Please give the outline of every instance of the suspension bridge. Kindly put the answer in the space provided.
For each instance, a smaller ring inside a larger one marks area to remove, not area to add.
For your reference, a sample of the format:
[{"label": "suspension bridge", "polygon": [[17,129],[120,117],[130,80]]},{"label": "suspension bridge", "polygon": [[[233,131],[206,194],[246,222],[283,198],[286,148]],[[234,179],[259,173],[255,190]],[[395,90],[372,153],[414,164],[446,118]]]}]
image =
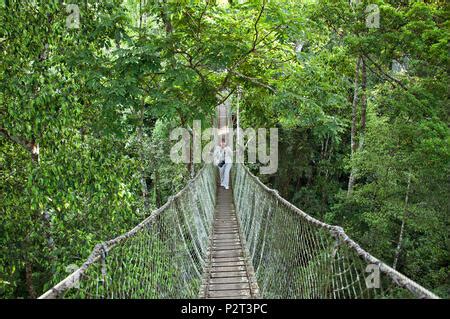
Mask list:
[{"label": "suspension bridge", "polygon": [[[97,245],[82,266],[42,295],[40,299],[63,298],[300,298],[439,298],[434,294],[368,253],[347,235],[342,228],[324,223],[312,217],[281,197],[276,190],[268,188],[243,164],[235,163],[232,168],[231,187],[228,191],[217,184],[217,168],[207,163],[184,188],[129,232]],[[222,113],[219,117],[219,127],[224,128],[226,120],[221,121]]]}]

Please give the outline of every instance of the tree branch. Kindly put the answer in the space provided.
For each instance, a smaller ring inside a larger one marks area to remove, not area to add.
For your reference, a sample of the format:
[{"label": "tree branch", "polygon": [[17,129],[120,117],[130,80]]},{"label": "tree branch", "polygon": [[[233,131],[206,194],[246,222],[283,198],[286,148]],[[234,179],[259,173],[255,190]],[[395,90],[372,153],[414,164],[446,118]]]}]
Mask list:
[{"label": "tree branch", "polygon": [[7,130],[2,127],[0,127],[0,135],[1,135],[13,142],[21,146],[26,150],[31,153],[33,153],[33,147],[34,143],[28,141],[22,138],[15,136],[11,135]]},{"label": "tree branch", "polygon": [[234,87],[233,89],[231,89],[229,93],[224,97],[221,99],[217,105],[221,105],[222,104],[234,93],[235,89]]},{"label": "tree branch", "polygon": [[259,79],[247,76],[239,72],[235,71],[229,70],[230,73],[247,80],[257,85],[265,88],[269,90],[274,93],[276,93],[276,90],[271,86],[260,81]]},{"label": "tree branch", "polygon": [[363,56],[369,60],[375,67],[376,69],[380,71],[382,75],[383,75],[391,81],[395,83],[399,86],[406,91],[408,91],[408,89],[402,82],[397,79],[393,77],[384,71],[380,65],[378,64],[366,54],[363,54]]}]

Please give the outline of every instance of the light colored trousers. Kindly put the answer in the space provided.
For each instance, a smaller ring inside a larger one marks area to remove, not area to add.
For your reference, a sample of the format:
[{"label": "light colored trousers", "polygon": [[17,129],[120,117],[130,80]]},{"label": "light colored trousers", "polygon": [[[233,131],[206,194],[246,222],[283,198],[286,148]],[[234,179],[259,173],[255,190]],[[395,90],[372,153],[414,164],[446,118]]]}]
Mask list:
[{"label": "light colored trousers", "polygon": [[226,163],[221,167],[219,167],[220,177],[221,186],[223,186],[226,188],[230,187],[229,186],[229,179],[230,171],[232,164],[230,163]]}]

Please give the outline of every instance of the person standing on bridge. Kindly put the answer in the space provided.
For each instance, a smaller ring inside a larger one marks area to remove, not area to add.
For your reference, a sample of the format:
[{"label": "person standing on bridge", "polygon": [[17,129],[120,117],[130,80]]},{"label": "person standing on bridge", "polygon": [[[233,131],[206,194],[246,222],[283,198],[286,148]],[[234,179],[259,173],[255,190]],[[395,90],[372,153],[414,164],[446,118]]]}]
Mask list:
[{"label": "person standing on bridge", "polygon": [[216,146],[214,152],[214,164],[219,167],[220,179],[220,186],[224,187],[225,189],[229,189],[229,179],[230,171],[232,164],[232,152],[230,147],[226,145],[225,139],[221,139],[219,146]]}]

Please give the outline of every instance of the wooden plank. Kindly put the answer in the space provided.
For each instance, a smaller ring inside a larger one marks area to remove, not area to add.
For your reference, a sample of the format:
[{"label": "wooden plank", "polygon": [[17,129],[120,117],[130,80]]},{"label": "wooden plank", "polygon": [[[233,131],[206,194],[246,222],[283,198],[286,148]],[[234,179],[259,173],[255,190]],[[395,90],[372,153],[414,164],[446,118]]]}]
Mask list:
[{"label": "wooden plank", "polygon": [[215,244],[226,243],[238,243],[239,245],[241,244],[241,240],[239,237],[238,239],[234,238],[217,238],[213,240],[214,245]]},{"label": "wooden plank", "polygon": [[245,263],[242,261],[233,261],[231,262],[219,262],[211,263],[211,267],[215,267],[220,266],[224,267],[231,266],[245,266]]},{"label": "wooden plank", "polygon": [[240,247],[240,243],[238,242],[228,242],[224,243],[217,243],[215,244],[210,247],[210,251],[212,252],[220,250],[225,250],[228,248],[233,247],[237,247],[239,248],[234,250],[238,251],[242,251]]},{"label": "wooden plank", "polygon": [[239,239],[239,235],[237,234],[223,234],[219,235],[213,235],[213,239]]},{"label": "wooden plank", "polygon": [[215,242],[212,244],[212,248],[215,250],[219,250],[224,247],[228,247],[232,246],[237,247],[236,250],[242,250],[240,241],[234,240],[236,241],[230,241],[224,242],[226,241],[219,242]]},{"label": "wooden plank", "polygon": [[248,289],[244,289],[242,290],[228,290],[214,291],[210,291],[208,295],[211,297],[225,297],[232,298],[240,296],[246,296],[250,297],[250,290]]},{"label": "wooden plank", "polygon": [[210,291],[229,290],[233,290],[250,289],[250,287],[249,283],[222,283],[220,284],[213,284],[208,287]]},{"label": "wooden plank", "polygon": [[249,299],[249,297],[247,296],[237,296],[235,297],[208,297],[208,299],[217,299],[215,300],[224,299]]},{"label": "wooden plank", "polygon": [[232,238],[236,237],[239,238],[239,234],[237,232],[235,233],[223,234],[219,234],[213,233],[213,239],[221,239]]},{"label": "wooden plank", "polygon": [[[220,236],[221,237],[214,238],[213,239],[212,243],[216,243],[229,242],[233,241],[238,243],[241,244],[239,234],[231,234],[235,236],[236,237],[231,238],[224,238]],[[222,235],[226,235],[224,234],[220,234],[216,236]],[[212,236],[214,237],[214,235]]]},{"label": "wooden plank", "polygon": [[216,242],[233,241],[239,241],[240,243],[240,239],[239,234],[233,234],[234,237],[230,238],[227,238],[221,235],[214,235],[213,233],[213,237],[212,239],[214,243]]},{"label": "wooden plank", "polygon": [[243,257],[243,252],[241,251],[213,251],[212,257],[214,258],[227,257]]},{"label": "wooden plank", "polygon": [[228,240],[230,239],[225,239],[227,240],[214,240],[211,245],[211,246],[215,247],[215,246],[219,247],[228,246],[237,246],[240,251],[242,248],[240,240],[234,239]]},{"label": "wooden plank", "polygon": [[247,277],[247,273],[244,271],[235,271],[225,272],[221,271],[223,272],[210,272],[211,278],[216,278],[233,277],[242,277],[246,278]]},{"label": "wooden plank", "polygon": [[213,251],[215,252],[222,251],[227,251],[232,252],[230,251],[235,251],[239,252],[240,250],[240,248],[236,249],[236,247],[215,247]]},{"label": "wooden plank", "polygon": [[212,278],[209,280],[209,284],[211,285],[220,284],[226,284],[224,283],[232,284],[245,283],[249,283],[249,282],[248,278],[244,277],[224,277],[220,278]]},{"label": "wooden plank", "polygon": [[242,257],[228,257],[216,258],[212,257],[212,263],[223,262],[229,262],[244,261],[244,258]]},{"label": "wooden plank", "polygon": [[241,249],[241,248],[239,244],[217,244],[212,246],[213,250],[231,250],[229,249],[237,250]]},{"label": "wooden plank", "polygon": [[225,230],[227,231],[216,232],[215,230],[214,235],[214,236],[225,235],[231,235],[239,237],[239,233],[237,231],[233,231]]},{"label": "wooden plank", "polygon": [[230,229],[239,230],[238,225],[234,223],[229,223],[231,224],[222,225],[218,225],[214,227],[214,230],[226,230]]},{"label": "wooden plank", "polygon": [[214,229],[214,235],[223,235],[228,234],[235,235],[239,235],[239,231],[236,229]]},{"label": "wooden plank", "polygon": [[211,269],[212,272],[228,272],[233,271],[231,272],[242,271],[246,272],[246,267],[244,266],[218,266],[214,267],[214,265]]},{"label": "wooden plank", "polygon": [[213,244],[211,248],[214,249],[214,247],[231,246],[239,246],[241,245],[240,241],[223,241],[219,242],[216,242]]},{"label": "wooden plank", "polygon": [[230,237],[228,238],[223,238],[214,240],[214,244],[236,244],[240,245],[241,244],[240,239],[239,237],[235,238],[236,237]]}]

